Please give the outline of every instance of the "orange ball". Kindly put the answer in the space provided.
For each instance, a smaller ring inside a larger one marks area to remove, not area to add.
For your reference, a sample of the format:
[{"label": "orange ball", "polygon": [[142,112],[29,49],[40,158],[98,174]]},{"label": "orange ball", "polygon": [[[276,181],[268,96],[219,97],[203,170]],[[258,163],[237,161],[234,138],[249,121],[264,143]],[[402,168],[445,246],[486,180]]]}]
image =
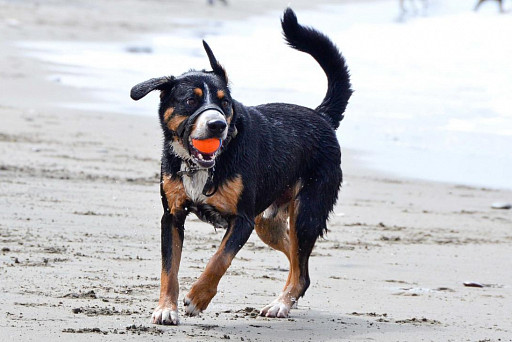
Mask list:
[{"label": "orange ball", "polygon": [[206,139],[200,140],[196,139],[192,139],[192,143],[193,145],[199,152],[206,153],[210,154],[216,152],[219,148],[221,144],[221,143],[220,139],[212,138],[208,139]]}]

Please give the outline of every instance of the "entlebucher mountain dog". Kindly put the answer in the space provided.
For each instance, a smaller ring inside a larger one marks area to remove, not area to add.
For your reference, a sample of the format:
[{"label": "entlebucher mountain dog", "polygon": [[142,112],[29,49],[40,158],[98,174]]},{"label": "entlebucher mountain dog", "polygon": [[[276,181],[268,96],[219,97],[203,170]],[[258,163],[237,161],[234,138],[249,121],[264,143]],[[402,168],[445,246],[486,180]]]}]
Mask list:
[{"label": "entlebucher mountain dog", "polygon": [[327,92],[321,104],[315,110],[292,104],[272,103],[249,107],[237,102],[231,95],[225,70],[219,63],[207,43],[202,41],[213,71],[189,71],[177,77],[167,76],[151,79],[134,86],[131,91],[131,98],[137,101],[155,89],[160,91],[159,117],[164,137],[161,165],[161,177],[160,190],[164,212],[161,221],[161,248],[162,262],[160,299],[152,317],[153,324],[178,324],[178,300],[179,288],[178,275],[183,243],[185,218],[192,212],[204,221],[226,229],[222,243],[184,299],[185,315],[194,316],[205,310],[216,293],[219,282],[234,258],[254,230],[265,243],[285,254],[290,264],[288,279],[280,295],[261,310],[261,315],[268,317],[288,317],[290,310],[310,285],[308,261],[317,238],[326,232],[328,217],[336,202],[342,179],[340,147],[335,133],[352,93],[348,70],[344,59],[330,39],[315,29],[298,24],[295,14],[291,9],[286,9],[282,21],[282,27],[286,41],[293,48],[311,55],[325,72],[328,82]]}]

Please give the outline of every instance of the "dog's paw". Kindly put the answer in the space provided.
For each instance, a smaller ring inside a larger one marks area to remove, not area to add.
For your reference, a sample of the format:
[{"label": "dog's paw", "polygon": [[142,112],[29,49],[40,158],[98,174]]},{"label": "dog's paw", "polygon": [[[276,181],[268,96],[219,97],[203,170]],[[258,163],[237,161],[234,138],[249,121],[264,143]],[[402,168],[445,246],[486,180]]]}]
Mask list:
[{"label": "dog's paw", "polygon": [[260,312],[260,315],[263,316],[271,318],[287,318],[291,309],[292,305],[285,303],[278,299],[263,308]]},{"label": "dog's paw", "polygon": [[197,316],[202,310],[196,306],[188,296],[186,296],[183,301],[184,302],[185,310],[185,314],[188,316]]},{"label": "dog's paw", "polygon": [[185,314],[189,316],[196,316],[204,310],[206,309],[211,300],[216,294],[216,289],[208,287],[201,287],[199,288],[194,286],[191,290],[185,297],[183,301],[185,308]]},{"label": "dog's paw", "polygon": [[169,325],[178,325],[179,323],[179,318],[177,310],[172,310],[171,308],[158,306],[155,310],[152,315],[152,323],[154,324]]}]

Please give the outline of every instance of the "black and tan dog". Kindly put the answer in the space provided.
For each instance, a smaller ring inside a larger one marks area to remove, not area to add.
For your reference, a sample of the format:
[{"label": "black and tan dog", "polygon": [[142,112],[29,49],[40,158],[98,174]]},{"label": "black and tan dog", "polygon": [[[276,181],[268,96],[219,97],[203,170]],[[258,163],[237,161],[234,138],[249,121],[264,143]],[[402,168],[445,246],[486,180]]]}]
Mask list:
[{"label": "black and tan dog", "polygon": [[288,279],[280,296],[260,311],[266,317],[287,317],[292,306],[306,291],[310,283],[308,272],[308,260],[317,238],[326,231],[326,221],[335,204],[342,179],[340,148],[335,133],[351,95],[349,75],[344,59],[333,43],[324,35],[314,29],[299,25],[293,10],[287,9],[282,20],[282,27],[289,46],[312,55],[327,74],[328,88],[324,100],[315,110],[291,104],[275,103],[246,107],[231,97],[226,74],[207,44],[203,43],[213,71],[189,71],[178,77],[171,76],[151,79],[132,87],[131,97],[137,101],[153,90],[159,90],[161,99],[159,113],[164,140],[161,164],[161,195],[164,211],[161,221],[161,242],[162,264],[160,299],[152,317],[154,324],[178,324],[178,277],[184,234],[185,219],[191,211],[204,221],[227,229],[222,242],[203,272],[184,299],[185,313],[192,316],[204,311],[216,293],[218,284],[237,253],[246,242],[254,229],[264,242],[285,254],[291,264]]}]

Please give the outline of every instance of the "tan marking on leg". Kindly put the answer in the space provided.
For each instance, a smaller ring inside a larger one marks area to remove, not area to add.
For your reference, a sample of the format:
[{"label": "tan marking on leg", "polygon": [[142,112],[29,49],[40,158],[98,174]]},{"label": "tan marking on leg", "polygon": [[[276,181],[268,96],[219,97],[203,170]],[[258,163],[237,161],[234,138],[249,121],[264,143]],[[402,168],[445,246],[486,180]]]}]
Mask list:
[{"label": "tan marking on leg", "polygon": [[179,126],[182,122],[188,118],[187,116],[177,114],[175,115],[170,117],[170,118],[167,122],[167,128],[172,131],[176,132]]},{"label": "tan marking on leg", "polygon": [[194,91],[194,94],[198,95],[197,96],[201,97],[203,96],[203,92],[201,88],[196,88],[192,91]]},{"label": "tan marking on leg", "polygon": [[216,192],[212,196],[207,198],[205,202],[210,205],[214,207],[223,214],[231,214],[233,215],[237,213],[237,207],[240,196],[243,190],[243,184],[241,176],[237,175],[236,177],[232,179],[225,182],[219,186]]},{"label": "tan marking on leg", "polygon": [[299,242],[297,236],[297,228],[296,226],[298,213],[300,212],[300,203],[297,196],[302,186],[301,182],[297,182],[290,194],[290,201],[288,206],[289,224],[289,251],[290,269],[286,283],[280,296],[274,301],[261,310],[261,315],[269,317],[287,317],[290,310],[297,301],[305,285],[304,281],[301,281],[299,258]]},{"label": "tan marking on leg", "polygon": [[164,113],[164,122],[167,123],[169,122],[169,120],[174,112],[174,107],[171,107],[167,109]]},{"label": "tan marking on leg", "polygon": [[299,259],[299,250],[296,229],[296,221],[298,209],[298,200],[292,200],[289,205],[290,225],[289,231],[290,245],[290,269],[288,278],[287,283],[285,286],[284,291],[288,289],[296,287],[299,281],[300,272]]},{"label": "tan marking on leg", "polygon": [[163,175],[163,189],[167,200],[170,213],[174,215],[178,211],[182,210],[184,204],[188,199],[182,181],[179,179],[173,178],[169,175]]},{"label": "tan marking on leg", "polygon": [[161,279],[161,286],[159,304],[160,307],[170,306],[172,310],[177,310],[177,304],[179,292],[179,288],[178,273],[181,259],[182,249],[182,240],[176,227],[172,227],[172,239],[173,247],[172,245],[171,266],[169,272],[166,271],[162,264]]},{"label": "tan marking on leg", "polygon": [[278,210],[278,212],[274,218],[264,218],[262,214],[255,218],[255,231],[262,241],[271,247],[284,253],[290,261],[290,256],[289,252],[290,248],[290,241],[287,226],[287,210]]},{"label": "tan marking on leg", "polygon": [[219,99],[223,99],[225,96],[225,92],[222,90],[218,90],[217,92],[217,96]]},{"label": "tan marking on leg", "polygon": [[191,302],[198,310],[202,311],[206,308],[217,292],[217,288],[220,280],[229,267],[234,257],[234,254],[228,253],[225,252],[225,245],[229,237],[233,233],[230,230],[223,240],[217,251],[209,261],[205,269],[198,279],[193,285],[187,296],[191,301]]},{"label": "tan marking on leg", "polygon": [[288,238],[289,236],[289,253],[288,257],[290,261],[290,270],[283,290],[283,294],[289,293],[288,297],[295,296],[296,300],[298,295],[298,290],[289,292],[291,289],[296,288],[299,283],[300,275],[299,254],[299,250],[296,229],[296,221],[299,210],[299,203],[297,196],[302,187],[302,182],[298,181],[292,189],[284,195],[290,200],[288,207],[289,225]]}]

